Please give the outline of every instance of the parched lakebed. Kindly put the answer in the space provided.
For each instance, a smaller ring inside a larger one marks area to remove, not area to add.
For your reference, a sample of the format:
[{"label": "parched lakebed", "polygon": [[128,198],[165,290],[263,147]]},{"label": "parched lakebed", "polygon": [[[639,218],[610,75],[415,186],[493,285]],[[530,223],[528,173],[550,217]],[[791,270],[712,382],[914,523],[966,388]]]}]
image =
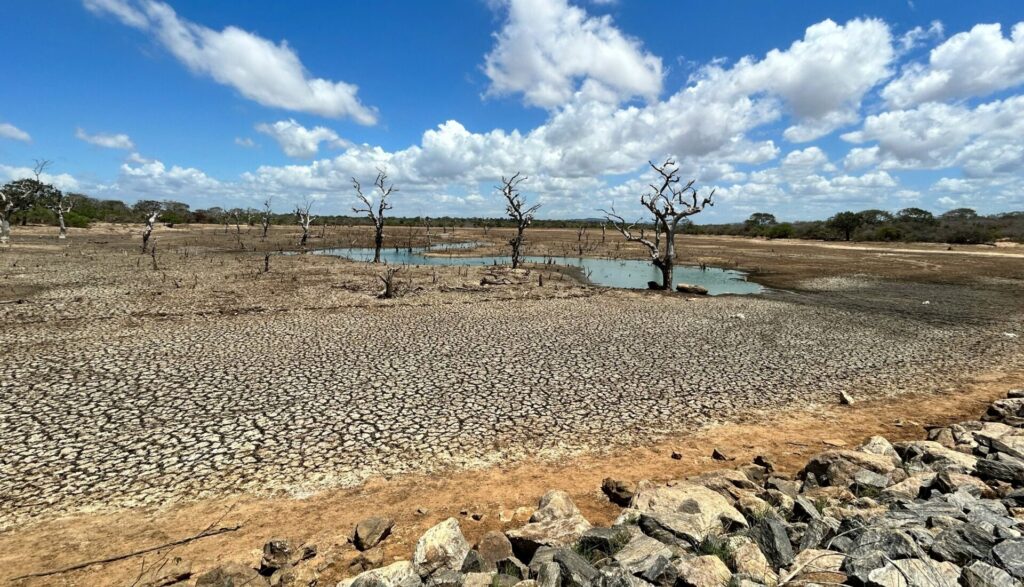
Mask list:
[{"label": "parched lakebed", "polygon": [[399,306],[377,305],[283,312],[177,316],[164,319],[87,321],[52,332],[38,324],[12,322],[0,334],[0,526],[44,515],[252,492],[305,493],[332,486],[352,485],[374,475],[504,463],[527,457],[559,457],[582,451],[637,444],[753,411],[775,412],[835,401],[840,389],[862,396],[937,389],[993,366],[1021,365],[1022,306],[1018,282],[966,286],[857,281],[827,284],[824,291],[697,299],[638,292],[605,291],[579,298],[472,300]]}]

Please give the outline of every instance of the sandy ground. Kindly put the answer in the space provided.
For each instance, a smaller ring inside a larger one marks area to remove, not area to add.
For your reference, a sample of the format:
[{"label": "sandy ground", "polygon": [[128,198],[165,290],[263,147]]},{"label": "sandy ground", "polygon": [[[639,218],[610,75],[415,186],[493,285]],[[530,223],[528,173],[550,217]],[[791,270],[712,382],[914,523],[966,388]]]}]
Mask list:
[{"label": "sandy ground", "polygon": [[[933,353],[947,340],[954,347],[933,379],[906,376],[898,387],[883,378],[862,393],[869,399],[851,408],[838,408],[825,394],[802,398],[797,409],[731,409],[728,423],[709,427],[709,421],[661,430],[661,438],[638,437],[603,454],[579,450],[537,461],[509,452],[492,467],[374,476],[358,487],[322,490],[303,499],[258,496],[249,491],[195,501],[195,495],[161,496],[149,504],[127,509],[104,507],[63,517],[62,508],[36,504],[40,511],[0,533],[0,579],[153,545],[195,533],[226,512],[223,522],[244,524],[240,530],[174,550],[201,570],[225,561],[256,562],[261,542],[273,535],[317,543],[334,579],[353,554],[343,543],[355,521],[381,511],[399,520],[395,536],[387,541],[387,557],[408,557],[414,539],[429,525],[462,511],[484,515],[479,523],[467,517],[463,525],[471,538],[496,527],[519,506],[530,506],[544,490],[559,487],[570,491],[593,522],[606,522],[613,512],[598,490],[602,477],[665,479],[720,466],[708,457],[716,445],[741,460],[766,453],[787,469],[824,447],[822,440],[853,444],[876,432],[894,438],[919,437],[923,425],[976,417],[984,404],[1022,381],[1019,350],[1024,262],[1015,251],[933,245],[859,246],[685,236],[681,261],[745,269],[759,282],[784,290],[762,300],[734,298],[697,302],[650,292],[620,293],[582,286],[570,274],[545,267],[544,288],[537,285],[538,268],[513,287],[481,287],[478,280],[489,269],[406,267],[401,272],[407,295],[397,300],[376,300],[378,268],[315,256],[282,256],[279,252],[294,248],[295,232],[277,229],[267,242],[243,228],[157,229],[157,257],[138,255],[137,227],[105,227],[73,231],[68,243],[58,243],[43,227],[15,230],[15,245],[0,252],[0,318],[4,322],[1,400],[17,407],[27,397],[12,382],[47,379],[38,368],[94,361],[94,356],[71,354],[89,348],[151,348],[169,339],[190,344],[189,332],[218,334],[241,320],[270,325],[363,312],[432,312],[465,307],[514,310],[549,304],[571,304],[598,311],[613,307],[624,316],[645,307],[672,314],[705,302],[728,316],[739,312],[726,306],[747,303],[747,314],[783,307],[798,315],[841,317],[852,331],[875,334],[882,347],[890,336],[934,342],[921,348]],[[621,245],[610,231],[602,244],[599,231],[537,230],[532,232],[529,254],[565,254],[582,248],[587,255],[641,259],[642,251]],[[30,582],[39,585],[120,585],[134,582],[146,561],[138,559]],[[330,227],[313,246],[365,245],[370,234],[362,228]],[[431,239],[502,241],[503,232],[435,229]],[[396,231],[391,242],[399,246],[424,244],[423,230]],[[836,371],[866,383],[874,365],[866,362]],[[25,508],[20,487],[0,498],[0,508]],[[0,462],[11,479],[25,468],[6,451]],[[762,393],[783,398],[804,388],[776,383]],[[109,492],[105,498],[112,507],[132,497]],[[678,462],[667,457],[671,448],[681,448],[686,458]],[[0,431],[18,424],[0,413]],[[798,363],[803,349],[788,343],[788,351]],[[261,273],[266,253],[271,253],[271,273]],[[775,364],[765,364],[766,374],[786,374]],[[909,364],[896,354],[892,365]],[[819,356],[828,361],[827,345]]]}]

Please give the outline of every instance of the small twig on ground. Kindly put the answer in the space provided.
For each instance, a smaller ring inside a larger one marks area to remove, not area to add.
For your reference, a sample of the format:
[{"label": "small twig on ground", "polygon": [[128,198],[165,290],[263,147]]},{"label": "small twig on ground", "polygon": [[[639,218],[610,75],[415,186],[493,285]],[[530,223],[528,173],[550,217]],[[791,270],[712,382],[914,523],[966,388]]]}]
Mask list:
[{"label": "small twig on ground", "polygon": [[243,524],[235,524],[237,525],[212,529],[212,525],[197,534],[178,540],[106,558],[87,561],[58,569],[26,574],[13,578],[12,581],[56,575],[86,568],[94,565],[115,562],[171,547],[179,546],[200,539],[239,530]]}]

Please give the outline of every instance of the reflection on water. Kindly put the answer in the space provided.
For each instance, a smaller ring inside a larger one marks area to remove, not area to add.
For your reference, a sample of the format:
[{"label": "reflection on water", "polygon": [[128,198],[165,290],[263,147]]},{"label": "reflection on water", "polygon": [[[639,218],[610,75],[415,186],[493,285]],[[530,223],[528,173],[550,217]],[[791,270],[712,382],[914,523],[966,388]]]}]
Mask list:
[{"label": "reflection on water", "polygon": [[[528,263],[544,263],[551,262],[560,265],[580,268],[594,285],[632,289],[646,289],[649,281],[661,281],[661,273],[648,261],[554,256],[550,257],[527,256],[523,259]],[[447,265],[472,266],[509,264],[509,256],[459,256],[462,251],[478,247],[478,242],[434,244],[430,247],[406,248],[386,248],[381,250],[381,260],[389,264],[400,265]],[[707,288],[711,295],[732,294],[755,294],[762,292],[762,287],[755,283],[747,281],[744,272],[709,267],[705,271],[692,267],[676,267],[674,274],[675,282],[694,284]],[[358,261],[372,261],[373,248],[335,248],[315,251],[315,253],[343,257]]]}]

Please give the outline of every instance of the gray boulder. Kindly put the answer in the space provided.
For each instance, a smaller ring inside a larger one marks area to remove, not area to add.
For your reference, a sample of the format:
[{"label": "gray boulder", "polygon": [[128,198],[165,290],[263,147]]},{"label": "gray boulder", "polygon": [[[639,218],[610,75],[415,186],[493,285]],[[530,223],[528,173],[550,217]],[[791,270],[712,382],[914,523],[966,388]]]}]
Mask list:
[{"label": "gray boulder", "polygon": [[200,576],[194,587],[269,587],[269,582],[254,569],[240,564],[229,563],[216,568]]},{"label": "gray boulder", "polygon": [[945,562],[937,562],[927,559],[912,558],[896,560],[887,563],[882,567],[874,570],[869,573],[867,584],[871,587],[924,587],[931,586],[942,587],[946,586],[953,587],[959,584],[960,569],[951,563]]},{"label": "gray boulder", "polygon": [[1019,587],[1019,583],[1012,578],[1007,572],[997,567],[991,565],[981,560],[978,560],[963,568],[961,576],[961,581],[965,587]]},{"label": "gray boulder", "polygon": [[563,587],[589,587],[598,583],[601,577],[600,572],[596,569],[585,559],[571,550],[565,549],[559,549],[554,553],[553,560],[560,568],[561,583]]},{"label": "gray boulder", "polygon": [[356,524],[351,537],[351,541],[358,550],[364,551],[374,547],[389,535],[395,523],[393,519],[386,517],[379,517],[375,516],[363,520]]},{"label": "gray boulder", "polygon": [[534,553],[542,546],[557,548],[575,543],[592,525],[583,517],[567,493],[560,491],[550,491],[540,499],[538,510],[531,516],[530,522],[520,528],[507,531],[506,535],[511,543],[515,555],[521,560],[532,560]]},{"label": "gray boulder", "polygon": [[470,549],[469,545],[462,533],[458,523],[453,517],[448,519],[431,528],[421,536],[415,547],[412,563],[419,576],[425,578],[439,571],[460,571],[464,561]]},{"label": "gray boulder", "polygon": [[775,569],[788,566],[793,561],[794,555],[785,525],[775,517],[765,517],[753,525],[748,531],[748,535],[757,545]]},{"label": "gray boulder", "polygon": [[1007,540],[995,546],[992,550],[992,555],[996,563],[1011,575],[1019,580],[1024,578],[1024,540],[1017,539],[1013,540]]}]

